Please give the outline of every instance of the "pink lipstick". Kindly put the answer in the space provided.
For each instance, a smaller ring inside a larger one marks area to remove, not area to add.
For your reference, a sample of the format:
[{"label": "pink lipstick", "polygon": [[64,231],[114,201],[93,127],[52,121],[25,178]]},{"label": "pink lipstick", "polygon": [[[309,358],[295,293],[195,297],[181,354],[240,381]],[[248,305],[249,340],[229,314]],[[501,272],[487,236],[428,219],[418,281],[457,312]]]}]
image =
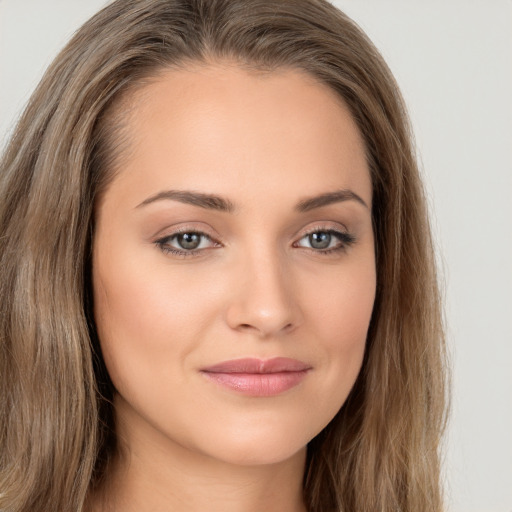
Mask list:
[{"label": "pink lipstick", "polygon": [[246,395],[257,397],[265,397],[278,395],[300,384],[310,369],[310,365],[294,359],[280,357],[267,360],[249,358],[225,361],[200,370],[206,377],[227,388]]}]

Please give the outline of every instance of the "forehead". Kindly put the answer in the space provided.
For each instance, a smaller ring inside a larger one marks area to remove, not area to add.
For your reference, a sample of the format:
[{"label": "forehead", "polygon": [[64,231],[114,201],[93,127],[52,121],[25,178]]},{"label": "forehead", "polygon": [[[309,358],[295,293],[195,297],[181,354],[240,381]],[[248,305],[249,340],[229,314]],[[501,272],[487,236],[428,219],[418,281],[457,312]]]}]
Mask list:
[{"label": "forehead", "polygon": [[200,189],[209,193],[240,194],[240,188],[268,191],[278,190],[282,195],[293,188],[295,179],[309,189],[309,195],[344,186],[356,187],[367,203],[371,204],[371,188],[363,141],[356,124],[343,100],[331,89],[303,71],[292,69],[280,69],[270,72],[253,71],[229,64],[194,65],[185,69],[163,71],[124,100],[126,115],[123,129],[129,150],[121,154],[118,181],[129,182],[141,192],[152,194],[158,189],[173,188]]}]

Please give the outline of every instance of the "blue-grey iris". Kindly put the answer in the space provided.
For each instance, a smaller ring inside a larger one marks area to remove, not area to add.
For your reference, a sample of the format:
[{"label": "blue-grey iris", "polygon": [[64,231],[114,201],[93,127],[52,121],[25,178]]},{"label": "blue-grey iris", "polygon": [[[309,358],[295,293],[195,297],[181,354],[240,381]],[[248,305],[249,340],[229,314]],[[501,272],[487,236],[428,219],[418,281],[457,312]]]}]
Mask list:
[{"label": "blue-grey iris", "polygon": [[325,249],[329,247],[331,242],[332,236],[329,232],[316,232],[309,235],[309,242],[312,248],[317,249]]},{"label": "blue-grey iris", "polygon": [[200,245],[201,241],[201,235],[196,233],[185,233],[177,235],[177,241],[180,247],[184,249],[191,250],[196,249]]}]

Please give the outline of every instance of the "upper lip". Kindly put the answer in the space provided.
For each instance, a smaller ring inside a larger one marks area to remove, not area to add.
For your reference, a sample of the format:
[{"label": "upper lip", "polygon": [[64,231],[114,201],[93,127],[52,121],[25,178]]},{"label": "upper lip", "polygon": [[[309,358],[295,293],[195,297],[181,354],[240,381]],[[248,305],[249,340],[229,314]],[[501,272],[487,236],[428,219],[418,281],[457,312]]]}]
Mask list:
[{"label": "upper lip", "polygon": [[280,357],[269,359],[245,358],[225,361],[202,369],[203,372],[214,373],[236,373],[259,374],[266,374],[286,372],[299,372],[311,369],[311,366],[301,361],[295,359]]}]

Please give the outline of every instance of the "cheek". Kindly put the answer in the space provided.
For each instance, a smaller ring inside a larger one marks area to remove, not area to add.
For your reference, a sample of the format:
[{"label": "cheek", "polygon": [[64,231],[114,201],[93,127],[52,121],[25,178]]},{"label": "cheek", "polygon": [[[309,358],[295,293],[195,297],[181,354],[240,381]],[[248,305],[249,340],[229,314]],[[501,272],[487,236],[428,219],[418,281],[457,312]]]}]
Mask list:
[{"label": "cheek", "polygon": [[106,366],[116,388],[144,394],[146,387],[154,384],[156,375],[182,375],[184,367],[190,364],[204,337],[204,332],[212,328],[219,319],[218,306],[225,291],[217,279],[208,281],[207,272],[195,272],[193,276],[178,265],[162,267],[161,258],[158,254],[159,263],[155,264],[151,251],[149,257],[142,257],[133,249],[133,258],[125,256],[132,251],[126,249],[124,258],[114,258],[108,246],[97,252],[93,269],[94,310],[97,329]]},{"label": "cheek", "polygon": [[355,264],[342,267],[336,272],[327,274],[315,283],[314,288],[312,283],[308,288],[316,291],[303,299],[309,303],[310,321],[323,333],[322,337],[333,350],[345,348],[349,349],[354,345],[360,345],[361,339],[365,340],[374,304],[376,289],[376,272],[373,258],[368,257],[366,261],[359,261]]},{"label": "cheek", "polygon": [[345,399],[354,383],[361,367],[365,349],[368,330],[374,304],[376,287],[375,267],[372,258],[366,264],[356,265],[349,269],[345,269],[337,276],[332,276],[324,281],[324,293],[311,294],[309,312],[309,322],[313,329],[321,346],[319,353],[322,359],[321,364],[327,368],[325,375],[325,386],[333,391],[332,397],[334,402],[338,402],[338,408]]}]

